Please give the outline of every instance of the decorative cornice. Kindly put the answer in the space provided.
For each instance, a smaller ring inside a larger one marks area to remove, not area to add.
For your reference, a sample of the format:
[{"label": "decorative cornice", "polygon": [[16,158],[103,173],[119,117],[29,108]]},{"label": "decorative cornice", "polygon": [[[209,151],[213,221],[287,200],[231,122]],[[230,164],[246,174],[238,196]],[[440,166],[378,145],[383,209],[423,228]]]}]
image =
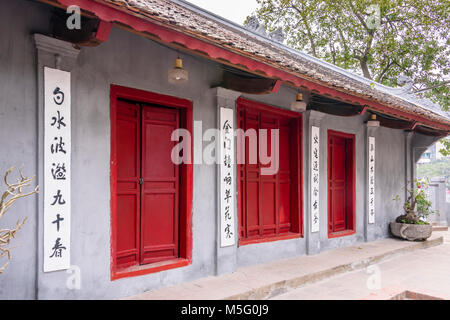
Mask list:
[{"label": "decorative cornice", "polygon": [[224,98],[230,100],[235,100],[240,97],[242,93],[221,87],[217,87],[217,94],[216,92],[217,97]]},{"label": "decorative cornice", "polygon": [[[74,44],[54,38],[41,34],[34,34],[33,36],[38,54],[39,62],[45,65],[49,65],[58,69],[65,69],[68,71],[74,67],[77,58],[81,50],[78,48],[76,48]],[[54,57],[54,60],[50,61],[50,56]]]},{"label": "decorative cornice", "polygon": [[311,127],[313,125],[316,126],[320,126],[321,121],[325,116],[327,114],[314,110],[309,110],[303,113],[309,119],[309,123]]},{"label": "decorative cornice", "polygon": [[76,59],[79,53],[80,53],[80,49],[76,48],[72,43],[64,41],[41,34],[33,34],[34,38],[37,49],[48,52],[54,54],[58,54],[62,56],[62,57],[66,57]]}]

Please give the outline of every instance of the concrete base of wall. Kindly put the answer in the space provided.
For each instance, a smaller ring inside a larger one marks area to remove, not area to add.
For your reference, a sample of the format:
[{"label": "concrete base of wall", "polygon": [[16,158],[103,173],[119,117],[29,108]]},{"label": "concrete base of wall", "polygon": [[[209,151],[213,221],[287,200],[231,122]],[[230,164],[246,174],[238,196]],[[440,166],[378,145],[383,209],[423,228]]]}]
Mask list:
[{"label": "concrete base of wall", "polygon": [[391,238],[379,240],[350,247],[332,250],[316,255],[283,260],[256,266],[240,268],[232,274],[216,277],[206,278],[179,286],[171,287],[144,293],[127,299],[151,300],[178,299],[197,299],[216,300],[227,299],[232,300],[268,299],[296,288],[343,273],[364,268],[372,264],[380,262],[388,258],[416,250],[436,246],[443,243],[443,235],[432,235],[427,241],[417,242],[405,241]]}]

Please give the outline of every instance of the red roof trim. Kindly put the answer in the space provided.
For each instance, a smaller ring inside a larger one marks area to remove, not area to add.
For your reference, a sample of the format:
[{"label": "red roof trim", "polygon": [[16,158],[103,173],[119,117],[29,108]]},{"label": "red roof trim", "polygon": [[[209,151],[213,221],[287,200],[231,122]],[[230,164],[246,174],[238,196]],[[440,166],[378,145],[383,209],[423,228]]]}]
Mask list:
[{"label": "red roof trim", "polygon": [[413,120],[419,122],[424,125],[443,130],[449,132],[448,125],[428,119],[423,116],[397,109],[365,98],[352,95],[302,78],[277,68],[222,48],[169,28],[143,19],[126,12],[92,0],[56,0],[65,6],[76,5],[85,10],[93,13],[102,20],[109,22],[119,22],[130,27],[139,32],[146,32],[158,36],[163,42],[170,43],[176,43],[184,45],[186,48],[203,52],[213,59],[224,59],[235,65],[242,65],[251,71],[261,71],[270,77],[293,83],[295,86],[308,88],[309,90],[318,92],[319,94],[326,95],[356,104],[367,106],[372,110],[384,113],[404,119]]}]

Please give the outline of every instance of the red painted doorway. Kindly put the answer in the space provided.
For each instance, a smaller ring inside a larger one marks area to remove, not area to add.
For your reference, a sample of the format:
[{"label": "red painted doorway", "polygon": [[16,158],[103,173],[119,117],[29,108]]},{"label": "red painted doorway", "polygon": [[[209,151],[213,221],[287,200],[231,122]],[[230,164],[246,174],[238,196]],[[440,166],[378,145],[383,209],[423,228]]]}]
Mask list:
[{"label": "red painted doorway", "polygon": [[328,133],[328,231],[329,237],[336,237],[351,234],[355,232],[355,135],[329,130]]},{"label": "red painted doorway", "polygon": [[[237,103],[237,111],[238,127],[246,132],[245,142],[238,138],[238,158],[244,158],[246,163],[238,165],[238,181],[239,245],[301,237],[302,233],[302,172],[301,149],[302,141],[301,137],[302,123],[301,114],[267,105],[242,98],[238,98]],[[251,140],[259,146],[260,138],[258,134],[260,129],[267,129],[268,151],[272,143],[270,139],[270,130],[279,129],[279,169],[277,173],[272,175],[261,175],[261,168],[270,165],[263,165],[258,153],[256,163],[251,163],[251,157],[249,153]],[[257,135],[253,139],[248,129],[254,129]]]},{"label": "red painted doorway", "polygon": [[192,263],[192,145],[186,151],[188,161],[177,165],[171,159],[172,148],[179,142],[170,140],[174,129],[183,128],[192,134],[192,103],[188,100],[119,86],[111,85],[111,274],[112,280],[185,266]]},{"label": "red painted doorway", "polygon": [[175,144],[171,139],[172,131],[178,128],[179,118],[177,109],[163,108],[127,101],[119,100],[117,104],[117,196],[118,214],[117,251],[117,266],[122,267],[137,264],[144,264],[171,259],[178,257],[178,227],[179,213],[178,209],[179,189],[179,166],[174,164],[171,160],[171,151]]}]

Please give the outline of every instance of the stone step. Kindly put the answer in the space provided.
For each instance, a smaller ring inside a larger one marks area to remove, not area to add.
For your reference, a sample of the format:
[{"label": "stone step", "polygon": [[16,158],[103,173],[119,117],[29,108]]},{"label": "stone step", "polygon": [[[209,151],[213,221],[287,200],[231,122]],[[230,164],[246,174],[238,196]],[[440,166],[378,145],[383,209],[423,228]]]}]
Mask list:
[{"label": "stone step", "polygon": [[394,238],[382,239],[349,247],[329,250],[316,255],[309,255],[276,261],[259,265],[239,268],[235,273],[219,276],[212,276],[183,284],[146,292],[126,299],[153,300],[239,300],[268,299],[293,289],[351,271],[365,268],[370,265],[383,261],[391,257],[416,250],[423,249],[443,244],[443,236],[439,234],[433,234],[428,240],[417,242],[406,241]]},{"label": "stone step", "polygon": [[433,225],[432,228],[433,231],[448,231],[448,226],[443,226]]}]

